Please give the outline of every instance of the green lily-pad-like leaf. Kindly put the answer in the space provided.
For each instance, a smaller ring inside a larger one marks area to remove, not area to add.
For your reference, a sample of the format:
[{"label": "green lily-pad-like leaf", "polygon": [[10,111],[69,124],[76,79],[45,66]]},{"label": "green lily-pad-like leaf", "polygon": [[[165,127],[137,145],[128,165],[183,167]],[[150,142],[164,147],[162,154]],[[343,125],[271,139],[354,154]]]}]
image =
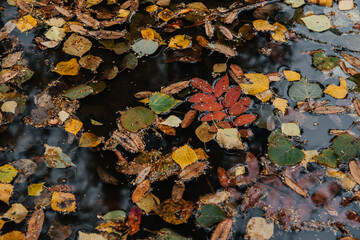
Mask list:
[{"label": "green lily-pad-like leaf", "polygon": [[225,213],[222,210],[219,206],[212,204],[207,204],[203,206],[200,211],[200,215],[197,219],[198,223],[203,227],[207,227],[212,225],[225,219],[226,217]]},{"label": "green lily-pad-like leaf", "polygon": [[93,93],[93,91],[94,91],[92,87],[87,85],[82,84],[77,86],[76,86],[68,90],[63,94],[64,96],[69,98],[73,100],[76,99],[80,99],[85,97]]},{"label": "green lily-pad-like leaf", "polygon": [[147,108],[143,107],[137,107],[130,109],[121,115],[121,123],[124,128],[130,131],[135,132],[150,125],[151,124],[156,120],[156,115],[154,112]]},{"label": "green lily-pad-like leaf", "polygon": [[124,68],[126,68],[132,70],[136,68],[138,64],[138,59],[134,54],[130,53],[126,55],[123,59],[121,63],[121,67]]},{"label": "green lily-pad-like leaf", "polygon": [[336,137],[335,137],[333,141],[332,148],[336,154],[339,158],[339,160],[343,163],[345,163],[355,158],[355,157],[359,155],[360,151],[360,142],[355,137],[348,134],[342,134]]},{"label": "green lily-pad-like leaf", "polygon": [[304,101],[309,98],[310,99],[314,99],[318,98],[322,96],[322,91],[319,85],[314,83],[310,84],[311,83],[307,83],[300,81],[298,82],[296,82],[290,87],[289,92],[289,96],[295,100],[298,101]]},{"label": "green lily-pad-like leaf", "polygon": [[155,93],[150,97],[149,102],[150,108],[156,113],[158,114],[167,112],[176,105],[182,101],[180,101],[175,99],[165,94],[159,93]]},{"label": "green lily-pad-like leaf", "polygon": [[268,152],[270,160],[274,163],[285,166],[286,165],[293,165],[298,163],[302,161],[304,157],[304,154],[300,149],[293,147],[290,141],[282,135],[277,134],[275,135],[270,135],[269,139]]},{"label": "green lily-pad-like leaf", "polygon": [[9,164],[6,164],[0,167],[0,182],[5,183],[10,183],[17,174],[18,172],[13,166]]},{"label": "green lily-pad-like leaf", "polygon": [[45,150],[44,157],[47,167],[56,168],[66,168],[71,166],[75,166],[75,164],[73,164],[70,157],[64,153],[60,147],[55,147],[45,144]]},{"label": "green lily-pad-like leaf", "polygon": [[338,159],[334,151],[330,149],[326,149],[318,156],[317,157],[317,162],[321,164],[325,165],[329,167],[336,168],[338,163]]},{"label": "green lily-pad-like leaf", "polygon": [[313,56],[313,64],[317,69],[321,71],[324,70],[330,70],[334,68],[338,65],[338,58],[336,57],[327,57],[324,51],[321,51],[316,53]]},{"label": "green lily-pad-like leaf", "polygon": [[102,219],[109,221],[117,222],[121,222],[125,220],[126,218],[126,212],[121,210],[116,210],[109,212],[103,216],[102,215]]}]

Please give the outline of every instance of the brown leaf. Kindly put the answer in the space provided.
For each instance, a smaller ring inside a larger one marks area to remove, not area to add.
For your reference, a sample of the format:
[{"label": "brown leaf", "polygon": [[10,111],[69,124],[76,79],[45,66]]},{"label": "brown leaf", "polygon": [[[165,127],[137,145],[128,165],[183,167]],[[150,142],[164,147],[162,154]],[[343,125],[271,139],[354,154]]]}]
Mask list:
[{"label": "brown leaf", "polygon": [[[210,21],[206,21],[204,25],[206,35],[210,38],[212,38],[214,35],[214,28],[211,24]],[[205,48],[207,45],[206,43],[206,45]]]},{"label": "brown leaf", "polygon": [[8,81],[12,79],[18,75],[19,73],[19,71],[17,71],[10,69],[5,69],[0,72],[0,84],[6,83]]},{"label": "brown leaf", "polygon": [[66,240],[71,234],[72,233],[71,226],[63,226],[58,222],[54,222],[51,226],[49,230],[48,234],[50,238],[50,239],[55,240]]},{"label": "brown leaf", "polygon": [[158,118],[158,122],[156,123],[156,127],[164,133],[171,136],[175,136],[176,135],[176,131],[175,128],[168,126],[164,124],[160,124],[165,121],[164,120],[160,118]]},{"label": "brown leaf", "polygon": [[203,196],[200,197],[199,202],[201,204],[217,204],[222,203],[228,199],[232,197],[232,195],[229,191],[225,190],[223,190],[215,193],[207,194]]},{"label": "brown leaf", "polygon": [[1,68],[9,68],[16,64],[21,57],[21,56],[23,53],[23,51],[19,51],[8,55],[4,60],[1,66],[3,67]]},{"label": "brown leaf", "polygon": [[15,20],[11,20],[9,21],[1,28],[0,33],[0,41],[1,41],[7,37],[9,33],[10,34],[15,28],[16,26],[16,22]]},{"label": "brown leaf", "polygon": [[231,229],[233,221],[229,218],[220,222],[217,226],[214,232],[211,237],[211,240],[225,240],[227,239]]},{"label": "brown leaf", "polygon": [[335,195],[341,190],[341,186],[335,182],[330,182],[324,184],[319,188],[315,194],[311,196],[311,200],[312,200],[314,204],[319,205],[323,205],[327,202],[332,200]]},{"label": "brown leaf", "polygon": [[359,117],[360,115],[360,100],[356,97],[354,97],[352,101],[353,104],[356,111]]},{"label": "brown leaf", "polygon": [[208,163],[204,161],[202,162],[196,162],[186,167],[180,172],[179,176],[180,180],[185,181],[190,180],[191,178],[199,176],[204,170],[206,168],[207,164]]},{"label": "brown leaf", "polygon": [[85,35],[88,34],[88,30],[83,27],[82,25],[74,24],[70,24],[69,26],[70,30],[81,35]]},{"label": "brown leaf", "polygon": [[183,182],[179,182],[177,183],[173,186],[172,193],[172,199],[175,203],[179,202],[182,198],[183,194],[185,190],[185,184]]},{"label": "brown leaf", "polygon": [[190,111],[186,113],[182,122],[181,125],[182,128],[186,128],[190,126],[192,124],[196,117],[197,113],[197,111],[195,110],[190,110]]},{"label": "brown leaf", "polygon": [[316,101],[302,102],[298,102],[298,107],[297,107],[299,111],[308,111],[312,110],[311,111],[315,108],[324,106],[325,105],[329,102],[329,100],[325,101],[320,101],[314,100]]},{"label": "brown leaf", "polygon": [[227,188],[233,185],[231,184],[233,183],[227,174],[225,169],[221,167],[218,167],[217,172],[220,184],[223,188]]},{"label": "brown leaf", "polygon": [[247,190],[245,193],[244,198],[241,205],[241,211],[243,211],[243,212],[252,207],[255,206],[255,205],[266,192],[266,188],[259,184],[256,184],[247,189]]},{"label": "brown leaf", "polygon": [[240,10],[236,9],[232,11],[228,14],[227,15],[224,21],[226,24],[230,24],[233,23],[236,18],[237,18],[239,11]]},{"label": "brown leaf", "polygon": [[195,103],[202,103],[213,102],[217,100],[215,96],[210,94],[201,93],[197,93],[193,95],[188,99],[188,102]]},{"label": "brown leaf", "polygon": [[142,169],[135,180],[135,184],[139,184],[144,181],[147,176],[148,176],[152,169],[152,167],[150,166],[143,168],[143,171]]},{"label": "brown leaf", "polygon": [[115,31],[103,30],[102,29],[98,31],[89,31],[88,34],[93,37],[97,39],[118,39],[124,37],[126,33],[126,30],[119,31]]},{"label": "brown leaf", "polygon": [[95,29],[98,29],[100,26],[100,22],[99,22],[88,14],[84,13],[77,12],[76,15],[77,17],[80,21],[81,22],[85,25],[91,27]]},{"label": "brown leaf", "polygon": [[347,237],[343,237],[338,240],[360,240],[354,237],[348,236]]},{"label": "brown leaf", "polygon": [[196,136],[204,143],[211,141],[215,136],[215,134],[208,131],[210,127],[207,122],[203,122],[195,131]]},{"label": "brown leaf", "polygon": [[209,132],[216,133],[218,132],[218,129],[232,128],[230,124],[231,123],[229,123],[225,121],[221,121],[217,123],[216,123],[209,128]]},{"label": "brown leaf", "polygon": [[341,60],[339,60],[339,65],[344,72],[350,75],[352,75],[359,74],[359,73],[356,69],[348,67],[346,65],[345,61]]},{"label": "brown leaf", "polygon": [[317,114],[340,114],[346,112],[346,108],[344,107],[332,105],[328,106],[324,106],[315,108],[313,112]]},{"label": "brown leaf", "polygon": [[59,6],[55,6],[55,8],[58,12],[66,17],[71,18],[74,16],[75,16],[75,14],[69,11],[64,8]]},{"label": "brown leaf", "polygon": [[101,181],[103,181],[103,182],[108,184],[117,185],[119,184],[119,180],[117,179],[109,173],[100,167],[96,167],[97,173]]},{"label": "brown leaf", "polygon": [[150,181],[147,179],[145,180],[137,186],[132,195],[132,201],[135,203],[141,200],[150,190]]},{"label": "brown leaf", "polygon": [[134,94],[134,97],[139,99],[151,97],[150,96],[154,93],[150,91],[140,91],[142,92],[138,92]]},{"label": "brown leaf", "polygon": [[233,36],[230,30],[223,26],[219,26],[219,29],[222,34],[227,38],[230,40],[234,39],[233,38]]},{"label": "brown leaf", "polygon": [[355,160],[353,160],[349,162],[349,166],[350,172],[355,181],[359,184],[360,184],[360,168]]},{"label": "brown leaf", "polygon": [[163,93],[167,95],[172,95],[177,93],[181,91],[190,85],[190,81],[182,81],[169,85],[171,86],[166,87],[161,90],[161,93]]},{"label": "brown leaf", "polygon": [[306,198],[307,196],[308,198],[308,195],[306,191],[298,185],[295,181],[290,178],[286,176],[284,176],[284,180],[285,184],[295,191],[297,193],[302,196]]},{"label": "brown leaf", "polygon": [[194,205],[192,202],[181,199],[180,201],[176,203],[171,199],[168,199],[161,203],[161,204],[157,213],[162,218],[167,222],[176,225],[178,225],[186,222],[191,215],[194,207]]},{"label": "brown leaf", "polygon": [[41,208],[33,213],[28,223],[28,226],[26,234],[26,240],[36,240],[39,238],[44,221],[45,217],[44,211]]},{"label": "brown leaf", "polygon": [[343,58],[353,66],[359,69],[360,69],[360,60],[357,58],[349,54],[347,54],[343,52],[340,53]]},{"label": "brown leaf", "polygon": [[23,11],[29,13],[32,11],[32,7],[26,2],[22,0],[16,0],[17,6]]},{"label": "brown leaf", "polygon": [[259,167],[259,162],[255,156],[250,152],[248,152],[246,158],[246,163],[248,167],[249,177],[253,180],[259,177],[260,170]]}]

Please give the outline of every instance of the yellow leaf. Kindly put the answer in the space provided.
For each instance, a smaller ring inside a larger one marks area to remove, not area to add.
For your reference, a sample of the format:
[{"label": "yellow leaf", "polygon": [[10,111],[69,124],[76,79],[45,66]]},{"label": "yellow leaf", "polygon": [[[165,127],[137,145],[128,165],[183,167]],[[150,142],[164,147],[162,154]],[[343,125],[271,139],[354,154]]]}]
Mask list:
[{"label": "yellow leaf", "polygon": [[5,221],[1,219],[0,220],[0,230],[1,230],[5,223]]},{"label": "yellow leaf", "polygon": [[274,107],[282,112],[283,115],[285,115],[285,112],[288,105],[288,101],[286,99],[278,98],[276,97],[273,102]]},{"label": "yellow leaf", "polygon": [[151,6],[147,6],[145,9],[146,11],[150,13],[155,12],[160,8],[156,5],[149,5]]},{"label": "yellow leaf", "polygon": [[253,21],[253,25],[256,30],[259,31],[272,31],[276,30],[275,26],[271,25],[267,20],[260,20],[262,19]]},{"label": "yellow leaf", "polygon": [[28,213],[28,211],[22,204],[18,203],[13,203],[15,204],[12,204],[10,209],[4,214],[3,213],[2,218],[5,218],[16,223],[19,223],[23,221],[26,217]]},{"label": "yellow leaf", "polygon": [[333,177],[339,179],[341,182],[341,186],[346,190],[350,190],[355,187],[357,183],[354,181],[348,176],[343,172],[342,171],[330,168],[326,170],[326,176]]},{"label": "yellow leaf", "polygon": [[165,10],[161,11],[158,15],[159,18],[166,22],[167,21],[169,21],[174,15],[174,13],[170,10],[166,8]]},{"label": "yellow leaf", "polygon": [[32,184],[29,186],[28,187],[28,195],[33,196],[40,196],[40,193],[43,191],[43,187],[45,183],[44,182],[42,183],[38,183]]},{"label": "yellow leaf", "polygon": [[37,25],[37,21],[31,15],[27,15],[19,19],[18,20],[16,25],[18,29],[22,32],[27,31],[31,29],[35,26]]},{"label": "yellow leaf", "polygon": [[184,35],[176,35],[170,39],[169,46],[170,48],[181,49],[187,48],[191,46],[191,37]]},{"label": "yellow leaf", "polygon": [[319,155],[318,151],[316,150],[312,150],[304,151],[303,149],[303,152],[305,156],[303,160],[301,161],[301,165],[303,165],[306,170],[307,168],[307,164],[310,162],[316,162],[315,157]]},{"label": "yellow leaf", "polygon": [[256,97],[263,102],[265,102],[269,100],[270,100],[273,95],[272,91],[268,89],[268,90],[262,92],[255,95],[255,97]]},{"label": "yellow leaf", "polygon": [[301,79],[301,75],[297,72],[289,70],[284,70],[283,72],[285,76],[288,81],[297,81]]},{"label": "yellow leaf", "polygon": [[75,58],[73,58],[68,61],[65,61],[59,62],[53,70],[55,72],[61,75],[68,75],[73,76],[77,75],[80,69],[80,66]]},{"label": "yellow leaf", "polygon": [[280,31],[284,33],[288,31],[286,27],[285,26],[281,24],[276,22],[276,23],[273,24],[274,28],[275,26],[276,31]]},{"label": "yellow leaf", "polygon": [[52,196],[51,202],[51,206],[54,211],[65,212],[75,212],[76,208],[76,204],[75,195],[72,193],[58,192],[54,192]]},{"label": "yellow leaf", "polygon": [[95,147],[101,143],[102,142],[102,138],[97,137],[96,135],[92,133],[86,132],[81,137],[79,143],[79,147]]},{"label": "yellow leaf", "polygon": [[195,149],[194,150],[199,160],[205,160],[205,159],[209,158],[209,157],[204,150],[205,149],[199,148]]},{"label": "yellow leaf", "polygon": [[145,104],[149,104],[149,100],[150,102],[149,98],[145,98],[138,101]]},{"label": "yellow leaf", "polygon": [[159,33],[158,33],[154,30],[150,28],[146,28],[140,31],[143,38],[146,39],[154,40],[160,43],[164,42],[163,41]]},{"label": "yellow leaf", "polygon": [[12,231],[10,232],[5,234],[0,237],[0,240],[25,240],[25,234],[19,231]]},{"label": "yellow leaf", "polygon": [[338,99],[342,99],[346,96],[348,92],[346,89],[347,85],[346,80],[340,77],[340,86],[337,86],[332,84],[327,86],[323,93],[325,93],[333,97]]},{"label": "yellow leaf", "polygon": [[287,43],[286,38],[283,32],[279,30],[275,30],[274,33],[271,34],[271,37],[276,41],[281,42],[285,42],[286,44],[286,41]]},{"label": "yellow leaf", "polygon": [[121,9],[120,8],[119,13],[117,17],[123,18],[127,18],[129,16],[131,12],[128,10]]},{"label": "yellow leaf", "polygon": [[0,167],[0,182],[5,183],[10,183],[17,174],[18,172],[13,166],[9,164],[6,164]]},{"label": "yellow leaf", "polygon": [[78,133],[83,126],[83,123],[80,121],[73,118],[72,118],[66,123],[65,128],[66,131],[75,135]]},{"label": "yellow leaf", "polygon": [[0,201],[2,201],[9,205],[9,200],[12,194],[14,186],[10,184],[0,184]]},{"label": "yellow leaf", "polygon": [[269,89],[269,81],[267,76],[262,74],[256,73],[247,73],[249,74],[245,74],[245,77],[249,79],[253,84],[247,83],[243,83],[239,84],[243,91],[248,94],[253,95],[260,93]]},{"label": "yellow leaf", "polygon": [[198,157],[195,151],[186,144],[186,145],[183,146],[174,151],[172,155],[173,160],[180,165],[181,168],[183,169],[187,166],[197,161],[198,159]]}]

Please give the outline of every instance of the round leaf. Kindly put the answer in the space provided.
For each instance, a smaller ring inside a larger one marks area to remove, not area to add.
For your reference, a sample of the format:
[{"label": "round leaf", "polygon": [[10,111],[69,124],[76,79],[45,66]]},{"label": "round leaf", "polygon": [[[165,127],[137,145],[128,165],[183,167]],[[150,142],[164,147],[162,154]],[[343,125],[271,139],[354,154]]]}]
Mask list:
[{"label": "round leaf", "polygon": [[269,143],[268,148],[268,152],[270,160],[274,163],[281,165],[293,165],[300,162],[304,157],[304,153],[299,149],[292,146],[291,142],[283,136],[279,135],[274,136],[276,137],[271,137],[271,141]]},{"label": "round leaf", "polygon": [[124,128],[130,131],[135,132],[150,125],[151,124],[156,120],[156,116],[154,112],[147,108],[143,107],[136,107],[127,111],[121,115],[121,123]]},{"label": "round leaf", "polygon": [[315,99],[321,97],[322,93],[322,91],[319,85],[317,84],[313,84],[301,82],[296,82],[290,87],[289,92],[289,96],[297,101],[304,101],[309,98],[311,99]]},{"label": "round leaf", "polygon": [[200,215],[197,219],[197,220],[202,227],[207,227],[212,225],[225,219],[226,217],[225,213],[222,210],[219,206],[212,204],[207,204],[202,207],[200,211]]}]

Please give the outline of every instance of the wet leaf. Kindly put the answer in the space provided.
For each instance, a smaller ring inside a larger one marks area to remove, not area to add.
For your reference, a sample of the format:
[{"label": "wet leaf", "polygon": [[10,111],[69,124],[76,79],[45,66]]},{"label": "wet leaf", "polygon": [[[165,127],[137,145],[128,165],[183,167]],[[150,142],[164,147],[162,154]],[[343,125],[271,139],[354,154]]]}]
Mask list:
[{"label": "wet leaf", "polygon": [[198,89],[204,92],[205,93],[209,93],[210,95],[213,91],[213,89],[211,85],[206,81],[202,79],[198,78],[193,78],[191,81],[191,83],[193,87]]},{"label": "wet leaf", "polygon": [[158,48],[159,45],[158,42],[151,40],[146,39],[143,39],[136,41],[131,47],[134,52],[140,57],[146,56],[155,53]]},{"label": "wet leaf", "polygon": [[4,112],[12,113],[15,114],[16,108],[18,104],[16,103],[18,102],[12,101],[7,101],[3,103],[1,107],[1,111]]},{"label": "wet leaf", "polygon": [[360,60],[352,55],[344,53],[345,52],[340,52],[341,56],[348,62],[353,66],[359,69],[360,69]]},{"label": "wet leaf", "polygon": [[130,211],[128,217],[127,225],[131,226],[130,227],[129,234],[130,236],[133,235],[140,230],[141,216],[142,214],[141,209],[135,206],[133,206]]},{"label": "wet leaf", "polygon": [[228,57],[234,57],[236,56],[236,52],[232,49],[225,45],[217,43],[210,43],[206,46],[213,50],[221,53],[227,56]]},{"label": "wet leaf", "polygon": [[322,91],[319,85],[314,83],[313,84],[301,82],[296,82],[290,87],[289,92],[289,96],[295,100],[298,101],[304,101],[307,99],[315,99],[321,97],[322,93]]},{"label": "wet leaf", "polygon": [[225,121],[221,121],[217,123],[210,127],[209,131],[215,133],[219,132],[218,131],[218,129],[232,128],[232,126],[230,125],[231,124]]},{"label": "wet leaf", "polygon": [[19,231],[13,231],[9,232],[5,234],[0,237],[0,240],[25,240],[25,234]]},{"label": "wet leaf", "polygon": [[65,131],[66,131],[75,135],[80,131],[83,126],[83,123],[80,121],[76,119],[72,118],[71,117],[67,123],[66,123],[65,127]]},{"label": "wet leaf", "polygon": [[123,68],[127,68],[128,69],[133,70],[137,67],[138,63],[138,59],[134,54],[130,53],[128,53],[123,59],[121,63],[121,67]]},{"label": "wet leaf", "polygon": [[76,204],[75,195],[72,193],[58,192],[54,192],[52,196],[51,203],[51,207],[54,211],[65,212],[75,212],[76,208]]},{"label": "wet leaf", "polygon": [[182,128],[186,128],[190,126],[192,124],[196,117],[197,113],[197,111],[195,110],[192,110],[188,111],[185,115],[183,120],[182,121],[181,126]]},{"label": "wet leaf", "polygon": [[171,127],[179,127],[182,122],[182,120],[176,116],[174,115],[170,115],[165,121],[160,124],[165,125]]},{"label": "wet leaf", "polygon": [[98,234],[94,233],[86,233],[79,231],[79,236],[78,240],[106,240],[106,238]]},{"label": "wet leaf", "polygon": [[198,217],[197,218],[198,223],[203,227],[207,227],[212,225],[225,219],[226,217],[225,213],[222,210],[219,206],[212,204],[206,204],[208,205],[204,205],[200,210],[200,216]]},{"label": "wet leaf", "polygon": [[156,116],[154,112],[147,108],[143,107],[136,107],[131,109],[130,109],[125,112],[121,115],[121,123],[124,128],[130,131],[135,132],[150,125],[151,124],[156,120]]},{"label": "wet leaf", "polygon": [[228,111],[229,114],[233,116],[237,116],[243,113],[247,110],[251,103],[251,99],[247,97],[243,98],[242,97],[239,101],[234,104],[231,105]]},{"label": "wet leaf", "polygon": [[232,193],[230,191],[226,190],[221,190],[223,191],[218,191],[215,193],[206,194],[206,195],[200,197],[199,202],[199,204],[219,204],[224,202],[230,198],[232,197]]},{"label": "wet leaf", "polygon": [[71,88],[64,93],[63,96],[67,97],[73,100],[76,99],[80,99],[85,97],[93,93],[93,88],[87,85],[81,84],[76,86],[72,88]]},{"label": "wet leaf", "polygon": [[324,93],[328,94],[333,97],[338,99],[342,99],[345,98],[348,92],[347,89],[347,84],[346,80],[340,77],[340,84],[339,86],[331,84],[327,86],[325,90],[324,89]]},{"label": "wet leaf", "polygon": [[253,25],[256,30],[259,31],[275,31],[275,27],[266,20],[262,20],[261,19],[253,21]]},{"label": "wet leaf", "polygon": [[79,62],[80,66],[84,68],[92,71],[95,72],[96,70],[103,61],[100,57],[89,54],[80,59]]},{"label": "wet leaf", "polygon": [[175,203],[172,199],[168,199],[163,202],[160,204],[158,215],[165,221],[171,224],[178,225],[186,222],[191,215],[192,213],[193,207],[194,207],[192,202],[186,201],[182,199],[179,202]]},{"label": "wet leaf", "polygon": [[149,103],[150,107],[154,112],[158,114],[167,112],[179,103],[182,101],[175,100],[175,99],[167,95],[160,93],[154,93],[149,99]]},{"label": "wet leaf", "polygon": [[360,151],[360,143],[355,137],[348,134],[341,134],[333,139],[332,144],[332,148],[339,158],[340,162],[345,163],[359,155]]},{"label": "wet leaf", "polygon": [[6,164],[0,167],[0,182],[5,183],[10,183],[16,176],[18,172],[12,165]]},{"label": "wet leaf", "polygon": [[99,145],[102,141],[102,138],[100,138],[94,134],[89,132],[84,132],[79,141],[79,147],[95,147]]},{"label": "wet leaf", "polygon": [[288,81],[297,81],[301,79],[301,75],[297,72],[288,70],[284,70],[283,72],[285,76]]},{"label": "wet leaf", "polygon": [[63,51],[68,54],[74,56],[80,57],[90,50],[92,46],[92,43],[86,38],[82,36],[76,35],[78,34],[73,33],[64,43],[63,47]]},{"label": "wet leaf", "polygon": [[172,37],[169,42],[168,46],[171,48],[178,49],[184,49],[190,47],[192,42],[191,39],[191,37],[184,35],[177,35],[173,37]]},{"label": "wet leaf", "polygon": [[252,114],[244,114],[235,119],[233,123],[234,123],[234,125],[238,126],[242,126],[253,122],[254,120],[255,122],[256,116]]},{"label": "wet leaf", "polygon": [[215,112],[204,115],[200,120],[203,121],[220,121],[224,119],[227,115],[225,112],[221,111],[215,111]]},{"label": "wet leaf", "polygon": [[261,238],[266,240],[271,238],[273,236],[274,232],[274,223],[272,222],[267,222],[265,218],[259,217],[252,217],[248,222],[247,224],[246,231],[249,236],[253,239],[254,238],[255,239],[261,237]]},{"label": "wet leaf", "polygon": [[306,191],[293,180],[287,176],[285,174],[284,179],[285,184],[297,193],[302,196],[306,198],[307,196],[308,198],[308,195]]},{"label": "wet leaf", "polygon": [[163,93],[167,95],[172,95],[180,92],[189,86],[190,82],[191,81],[179,81],[181,82],[177,82],[170,85],[161,89],[161,93]]},{"label": "wet leaf", "polygon": [[300,129],[298,125],[299,124],[293,123],[283,123],[281,126],[282,133],[288,136],[295,136],[299,137],[301,136],[300,133]]},{"label": "wet leaf", "polygon": [[227,74],[221,78],[215,85],[214,90],[214,94],[217,99],[219,97],[228,90],[229,84],[229,78]]},{"label": "wet leaf", "polygon": [[185,145],[179,148],[172,153],[172,158],[176,163],[180,165],[181,169],[183,169],[187,166],[197,161],[198,159],[198,157],[195,152],[188,144]]},{"label": "wet leaf", "polygon": [[101,218],[107,221],[120,222],[126,221],[125,220],[126,218],[126,214],[127,215],[125,211],[119,210],[113,210],[115,211],[111,211],[107,213],[103,216]]},{"label": "wet leaf", "polygon": [[56,67],[52,70],[55,72],[61,75],[68,75],[73,76],[77,75],[80,69],[80,66],[75,58],[73,58],[68,61],[64,61],[57,63]]},{"label": "wet leaf", "polygon": [[288,102],[287,100],[282,98],[278,98],[276,97],[273,102],[274,107],[282,112],[283,115],[285,115],[287,106],[288,106]]},{"label": "wet leaf", "polygon": [[38,209],[40,210],[37,210],[32,214],[30,219],[28,223],[28,226],[26,234],[26,240],[35,240],[39,239],[40,234],[44,223],[45,215],[43,210],[42,209]]},{"label": "wet leaf", "polygon": [[189,238],[184,237],[170,229],[166,228],[162,228],[158,233],[159,236],[155,239],[158,240],[189,240]]},{"label": "wet leaf", "polygon": [[338,64],[338,58],[336,57],[330,57],[326,56],[324,51],[318,51],[320,52],[316,52],[313,56],[313,65],[319,70],[330,70],[337,66]]},{"label": "wet leaf", "polygon": [[36,183],[32,184],[29,186],[28,187],[28,195],[31,196],[40,196],[40,195],[43,190],[43,189],[45,182],[41,183]]},{"label": "wet leaf", "polygon": [[353,160],[349,162],[349,166],[350,172],[355,181],[359,184],[360,184],[360,168],[357,162],[358,161]]},{"label": "wet leaf", "polygon": [[61,28],[59,27],[53,26],[45,33],[45,37],[50,40],[53,41],[61,41],[65,38],[66,34],[66,32],[65,28]]},{"label": "wet leaf", "polygon": [[170,10],[167,8],[165,9],[158,14],[158,17],[162,20],[166,22],[170,20],[174,15],[174,13]]},{"label": "wet leaf", "polygon": [[204,143],[211,141],[215,136],[216,134],[209,132],[209,129],[210,127],[207,122],[203,122],[195,131],[196,136]]},{"label": "wet leaf", "polygon": [[336,168],[338,163],[338,159],[334,151],[330,149],[325,149],[321,154],[316,157],[317,162],[321,164],[325,165],[329,167]]},{"label": "wet leaf", "polygon": [[230,107],[239,99],[241,92],[241,88],[238,86],[236,86],[229,89],[225,96],[224,103],[225,107]]},{"label": "wet leaf", "polygon": [[64,153],[60,147],[55,147],[45,144],[45,151],[44,156],[47,167],[56,168],[65,168],[73,166],[75,166],[72,162],[70,157]]},{"label": "wet leaf", "polygon": [[313,15],[309,16],[301,18],[301,19],[305,24],[307,28],[313,31],[320,32],[326,31],[327,30],[331,28],[331,23],[329,19],[326,15]]},{"label": "wet leaf", "polygon": [[16,64],[21,58],[21,57],[23,53],[23,51],[19,51],[8,55],[2,62],[1,67],[4,68],[9,68]]},{"label": "wet leaf", "polygon": [[8,205],[9,205],[9,200],[13,192],[13,190],[14,186],[10,184],[4,184],[0,183],[0,201],[2,201]]},{"label": "wet leaf", "polygon": [[209,94],[201,93],[197,93],[193,95],[188,99],[188,102],[195,103],[202,103],[213,102],[217,100],[215,96]]},{"label": "wet leaf", "polygon": [[219,111],[223,110],[223,105],[217,102],[210,102],[208,103],[204,103],[196,104],[192,107],[196,110],[201,111]]},{"label": "wet leaf", "polygon": [[232,226],[233,220],[229,218],[220,222],[217,226],[211,238],[211,240],[224,240],[228,239],[229,234]]},{"label": "wet leaf", "polygon": [[12,204],[10,209],[4,214],[3,213],[2,218],[8,219],[13,222],[18,223],[22,222],[26,217],[28,213],[28,211],[22,204],[18,203],[13,203],[15,204]]},{"label": "wet leaf", "polygon": [[172,199],[175,203],[181,200],[184,192],[185,190],[185,184],[182,182],[178,182],[176,183],[175,183],[172,189],[171,197]]},{"label": "wet leaf", "polygon": [[216,134],[216,139],[221,147],[228,149],[238,149],[242,150],[244,149],[244,145],[241,140],[240,137],[240,135],[237,129],[235,128],[229,128],[225,129],[218,129],[217,136]]},{"label": "wet leaf", "polygon": [[37,21],[30,15],[26,15],[17,20],[16,27],[22,32],[23,32],[27,31],[31,29],[37,25]]},{"label": "wet leaf", "polygon": [[101,167],[97,167],[96,170],[99,177],[102,182],[103,180],[103,182],[108,184],[117,185],[119,184],[119,180],[103,169]]},{"label": "wet leaf", "polygon": [[207,164],[206,162],[196,162],[190,165],[189,165],[183,169],[179,175],[179,177],[182,181],[186,181],[192,179],[190,178],[196,177],[201,174],[204,170],[206,168]]},{"label": "wet leaf", "polygon": [[304,158],[304,154],[300,149],[293,147],[290,141],[288,140],[283,136],[279,135],[275,135],[275,136],[270,139],[272,140],[269,140],[268,151],[269,157],[272,162],[281,165],[293,165],[299,163]]},{"label": "wet leaf", "polygon": [[137,186],[132,195],[132,201],[135,203],[141,200],[150,190],[150,184],[149,180],[145,180]]},{"label": "wet leaf", "polygon": [[146,213],[148,214],[151,212],[156,210],[160,204],[160,200],[153,194],[151,192],[148,194],[140,200],[136,202],[137,206],[141,209]]},{"label": "wet leaf", "polygon": [[247,83],[241,83],[239,84],[243,91],[248,94],[253,95],[260,93],[269,89],[269,81],[267,76],[259,73],[247,73],[249,74],[245,74],[245,77],[249,79],[252,83],[253,84]]}]

